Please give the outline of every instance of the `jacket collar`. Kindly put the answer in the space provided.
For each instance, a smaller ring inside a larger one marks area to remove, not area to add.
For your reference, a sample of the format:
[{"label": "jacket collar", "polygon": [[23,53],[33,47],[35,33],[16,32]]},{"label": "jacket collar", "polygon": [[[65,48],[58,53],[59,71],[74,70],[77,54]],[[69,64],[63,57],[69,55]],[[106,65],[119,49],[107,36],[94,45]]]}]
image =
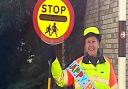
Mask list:
[{"label": "jacket collar", "polygon": [[88,53],[84,55],[83,60],[84,63],[87,64],[93,64],[95,67],[97,64],[101,64],[106,62],[105,58],[103,56],[99,51],[97,57],[90,56]]}]

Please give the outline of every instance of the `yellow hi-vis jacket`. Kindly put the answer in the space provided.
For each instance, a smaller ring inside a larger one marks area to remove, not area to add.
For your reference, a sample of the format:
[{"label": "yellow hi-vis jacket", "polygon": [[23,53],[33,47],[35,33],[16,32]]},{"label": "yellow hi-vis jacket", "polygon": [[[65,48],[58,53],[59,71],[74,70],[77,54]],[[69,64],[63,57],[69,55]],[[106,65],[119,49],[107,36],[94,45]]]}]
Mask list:
[{"label": "yellow hi-vis jacket", "polygon": [[[94,85],[96,88],[97,89],[110,89],[113,85],[117,83],[116,78],[112,65],[107,57],[104,57],[106,62],[102,63],[100,63],[95,66],[94,65],[90,63],[91,64],[86,64],[82,62],[83,58],[83,56],[81,57],[76,60],[84,72],[88,77],[94,84]],[[67,69],[63,70],[62,69],[57,58],[56,59],[52,64],[51,71],[52,71],[52,75],[55,80],[55,82],[56,82],[58,86],[62,87],[67,86],[71,86],[73,85],[75,89],[82,89],[82,88],[78,82],[74,79],[72,75]]]}]

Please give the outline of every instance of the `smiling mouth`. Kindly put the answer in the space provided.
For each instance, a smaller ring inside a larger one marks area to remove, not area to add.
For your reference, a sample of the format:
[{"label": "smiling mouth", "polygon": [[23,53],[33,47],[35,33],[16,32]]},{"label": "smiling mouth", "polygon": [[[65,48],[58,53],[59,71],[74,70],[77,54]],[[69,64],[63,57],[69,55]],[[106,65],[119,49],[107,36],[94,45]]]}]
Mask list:
[{"label": "smiling mouth", "polygon": [[94,46],[92,49],[92,47],[87,49],[90,51],[94,51],[95,50]]},{"label": "smiling mouth", "polygon": [[93,48],[92,50],[88,50],[90,51],[94,51]]}]

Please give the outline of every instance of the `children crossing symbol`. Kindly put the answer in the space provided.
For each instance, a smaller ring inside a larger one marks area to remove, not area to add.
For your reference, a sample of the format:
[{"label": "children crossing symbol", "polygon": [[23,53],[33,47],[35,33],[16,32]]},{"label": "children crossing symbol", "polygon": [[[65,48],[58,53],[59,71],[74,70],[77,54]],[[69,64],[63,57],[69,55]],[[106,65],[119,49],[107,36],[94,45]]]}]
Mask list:
[{"label": "children crossing symbol", "polygon": [[54,32],[57,38],[58,37],[57,34],[58,29],[57,28],[56,23],[54,23],[54,24],[51,29],[51,25],[49,25],[46,29],[45,35],[47,33],[49,33],[49,36],[52,36]]}]

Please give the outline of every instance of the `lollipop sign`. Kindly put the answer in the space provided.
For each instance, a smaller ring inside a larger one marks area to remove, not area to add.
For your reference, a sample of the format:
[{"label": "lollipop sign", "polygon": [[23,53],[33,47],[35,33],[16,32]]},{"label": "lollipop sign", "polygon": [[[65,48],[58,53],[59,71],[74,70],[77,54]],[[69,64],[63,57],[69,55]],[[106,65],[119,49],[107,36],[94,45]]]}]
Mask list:
[{"label": "lollipop sign", "polygon": [[72,31],[74,23],[74,12],[72,6],[69,1],[70,0],[40,0],[36,3],[33,13],[33,24],[36,32],[41,39],[43,41],[49,44],[53,44],[53,45],[61,43],[68,38]]}]

